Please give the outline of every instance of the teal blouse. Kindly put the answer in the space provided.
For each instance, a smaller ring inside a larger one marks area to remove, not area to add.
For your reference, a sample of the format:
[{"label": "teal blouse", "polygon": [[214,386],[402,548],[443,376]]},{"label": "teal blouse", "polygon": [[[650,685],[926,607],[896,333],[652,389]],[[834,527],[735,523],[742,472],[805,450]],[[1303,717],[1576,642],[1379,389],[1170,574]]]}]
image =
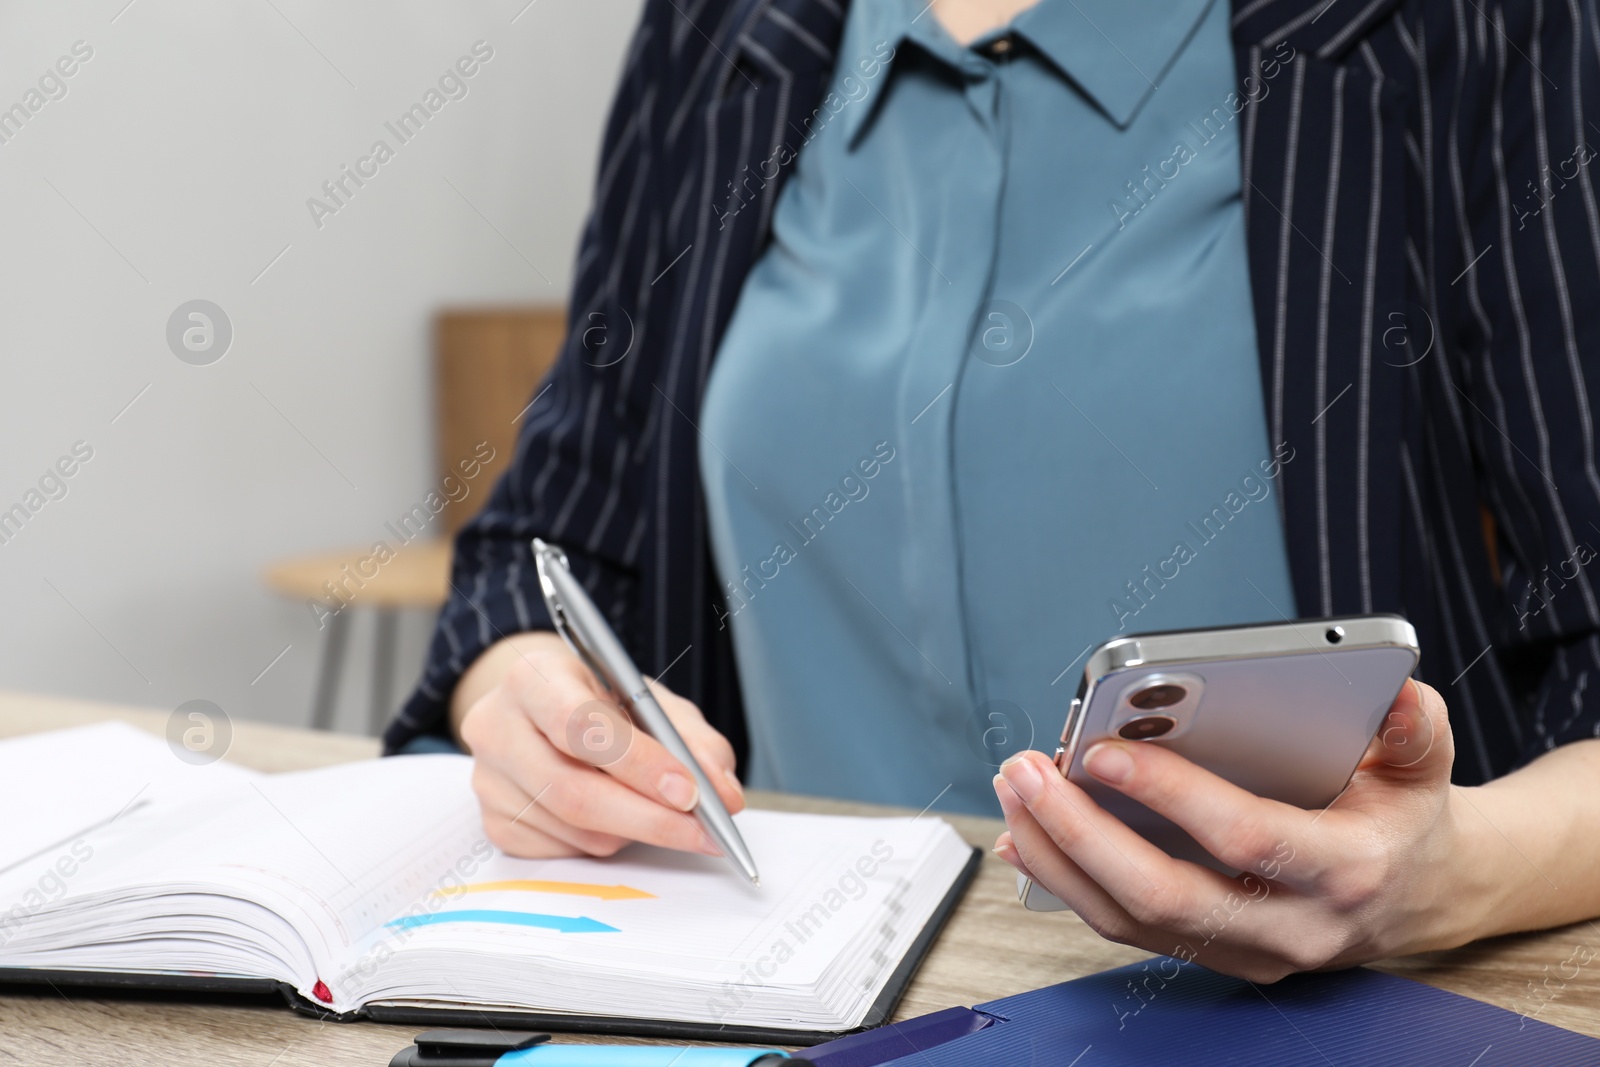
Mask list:
[{"label": "teal blouse", "polygon": [[773,216],[771,243],[748,278],[716,359],[703,406],[701,465],[717,570],[724,584],[753,745],[749,781],[766,788],[994,814],[994,766],[1021,747],[1054,748],[1088,648],[1118,633],[1278,619],[1295,615],[1274,478],[1293,452],[1267,441],[1243,234],[1239,146],[1250,103],[1235,84],[1225,2],[1173,0],[1158,18],[1123,0],[1047,0],[963,49],[919,0],[854,0],[831,93],[811,124]]}]

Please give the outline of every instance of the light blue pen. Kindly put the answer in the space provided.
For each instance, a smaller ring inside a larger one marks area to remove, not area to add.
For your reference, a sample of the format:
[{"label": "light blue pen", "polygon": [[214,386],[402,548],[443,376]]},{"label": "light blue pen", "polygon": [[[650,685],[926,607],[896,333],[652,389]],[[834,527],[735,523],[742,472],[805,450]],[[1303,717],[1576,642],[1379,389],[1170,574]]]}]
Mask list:
[{"label": "light blue pen", "polygon": [[775,1049],[761,1048],[578,1045],[551,1043],[549,1034],[499,1031],[451,1030],[419,1033],[413,1046],[401,1051],[392,1059],[390,1067],[779,1067],[812,1067],[811,1062]]}]

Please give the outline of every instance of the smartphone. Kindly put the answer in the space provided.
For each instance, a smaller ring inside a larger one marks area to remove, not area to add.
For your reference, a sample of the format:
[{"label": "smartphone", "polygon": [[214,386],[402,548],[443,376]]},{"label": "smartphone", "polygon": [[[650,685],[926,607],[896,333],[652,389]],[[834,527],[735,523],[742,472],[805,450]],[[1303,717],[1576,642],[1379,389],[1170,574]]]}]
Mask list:
[{"label": "smartphone", "polygon": [[[1234,875],[1178,826],[1087,774],[1081,756],[1098,741],[1116,738],[1164,746],[1252,793],[1307,809],[1326,808],[1344,788],[1419,658],[1415,630],[1399,615],[1381,614],[1119,636],[1091,652],[1076,697],[1072,700],[1056,757],[1057,768],[1105,809],[1169,854]],[[1066,906],[1052,894],[1019,875],[1019,896],[1029,910],[1061,910]]]}]

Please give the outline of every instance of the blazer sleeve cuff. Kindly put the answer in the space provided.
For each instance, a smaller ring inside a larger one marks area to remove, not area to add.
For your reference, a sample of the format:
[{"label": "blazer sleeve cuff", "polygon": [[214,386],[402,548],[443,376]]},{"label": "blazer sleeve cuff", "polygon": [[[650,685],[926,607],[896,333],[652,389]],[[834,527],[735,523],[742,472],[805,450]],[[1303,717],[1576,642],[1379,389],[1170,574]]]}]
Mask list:
[{"label": "blazer sleeve cuff", "polygon": [[1518,762],[1519,767],[1556,748],[1576,741],[1600,737],[1600,634],[1592,633],[1582,637],[1570,639],[1558,645],[1536,693],[1524,733],[1525,746]]}]

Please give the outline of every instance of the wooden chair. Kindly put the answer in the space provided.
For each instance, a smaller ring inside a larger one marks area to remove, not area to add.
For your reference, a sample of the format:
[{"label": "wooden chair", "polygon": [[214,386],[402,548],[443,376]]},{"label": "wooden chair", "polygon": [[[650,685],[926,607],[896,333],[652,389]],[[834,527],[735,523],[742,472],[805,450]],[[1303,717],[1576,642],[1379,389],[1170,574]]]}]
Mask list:
[{"label": "wooden chair", "polygon": [[[375,624],[370,721],[371,732],[378,733],[390,715],[398,613],[410,609],[438,610],[449,594],[450,539],[482,505],[497,478],[510,461],[525,410],[558,353],[565,331],[565,311],[556,307],[441,311],[435,322],[434,378],[436,430],[436,476],[432,488],[437,492],[448,474],[463,482],[458,463],[479,458],[486,441],[494,455],[468,483],[469,491],[459,504],[447,503],[419,537],[404,542],[380,526],[373,534],[394,548],[394,555],[357,584],[348,577],[372,551],[372,541],[357,548],[286,559],[271,565],[264,574],[267,586],[286,597],[322,604],[330,611],[323,618],[324,644],[312,706],[312,726],[331,729],[353,613],[357,610],[373,612]],[[342,587],[340,600],[328,592]]]}]

